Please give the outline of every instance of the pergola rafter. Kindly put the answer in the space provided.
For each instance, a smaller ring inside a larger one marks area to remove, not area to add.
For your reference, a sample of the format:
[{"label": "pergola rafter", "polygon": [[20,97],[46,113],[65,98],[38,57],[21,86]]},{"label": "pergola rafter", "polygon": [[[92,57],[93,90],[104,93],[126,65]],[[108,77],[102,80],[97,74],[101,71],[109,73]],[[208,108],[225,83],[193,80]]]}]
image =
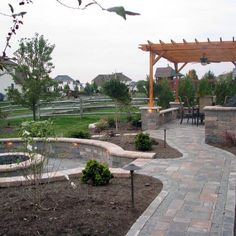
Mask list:
[{"label": "pergola rafter", "polygon": [[[219,41],[210,41],[209,37],[206,42],[199,42],[196,38],[194,42],[188,42],[184,38],[182,43],[178,43],[171,39],[171,43],[166,43],[159,39],[159,43],[153,43],[149,40],[147,44],[140,44],[139,48],[144,51],[150,52],[150,76],[150,91],[149,106],[153,107],[153,67],[157,61],[159,61],[162,57],[173,63],[175,68],[177,77],[175,91],[176,89],[176,101],[178,101],[178,73],[189,63],[195,62],[203,64],[202,58],[207,60],[205,64],[211,63],[228,62],[232,62],[236,67],[236,42],[233,36],[232,41],[223,41],[221,37]],[[182,65],[179,67],[180,62]]]}]

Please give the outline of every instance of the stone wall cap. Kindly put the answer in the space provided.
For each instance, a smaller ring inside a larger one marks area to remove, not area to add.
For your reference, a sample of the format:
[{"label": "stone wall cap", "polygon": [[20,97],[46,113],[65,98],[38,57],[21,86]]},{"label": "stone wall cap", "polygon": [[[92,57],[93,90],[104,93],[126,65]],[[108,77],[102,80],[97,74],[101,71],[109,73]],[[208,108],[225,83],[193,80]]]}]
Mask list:
[{"label": "stone wall cap", "polygon": [[159,110],[163,107],[159,106],[152,106],[154,107],[144,106],[146,107],[141,107],[138,109],[143,110],[150,110],[148,109],[155,110]]},{"label": "stone wall cap", "polygon": [[236,111],[236,107],[230,107],[216,106],[206,106],[202,109],[205,111]]}]

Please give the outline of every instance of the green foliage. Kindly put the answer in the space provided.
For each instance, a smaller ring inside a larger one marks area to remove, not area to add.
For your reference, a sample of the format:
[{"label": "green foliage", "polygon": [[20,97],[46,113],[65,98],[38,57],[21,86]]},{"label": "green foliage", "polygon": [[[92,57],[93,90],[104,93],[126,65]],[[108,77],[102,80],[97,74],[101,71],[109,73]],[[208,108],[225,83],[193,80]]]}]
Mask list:
[{"label": "green foliage", "polygon": [[7,113],[2,111],[0,107],[0,121],[6,118],[7,117]]},{"label": "green foliage", "polygon": [[109,96],[115,103],[116,115],[115,113],[116,126],[116,130],[118,130],[118,107],[119,105],[121,109],[122,108],[129,106],[131,102],[131,98],[128,87],[117,79],[112,79],[104,83],[103,87],[103,91],[105,95]]},{"label": "green foliage", "polygon": [[[153,98],[156,98],[158,95],[158,91],[159,89],[158,85],[154,80],[153,82]],[[146,79],[146,88],[147,94],[146,94],[148,98],[149,96],[150,89],[149,91],[150,87],[149,85],[150,83],[149,76],[147,76]]]},{"label": "green foliage", "polygon": [[136,150],[142,151],[146,151],[151,150],[152,146],[152,141],[149,136],[148,134],[140,133],[135,136],[135,146]]},{"label": "green foliage", "polygon": [[108,126],[111,128],[115,128],[115,121],[113,117],[109,117],[107,118]]},{"label": "green foliage", "polygon": [[29,137],[38,137],[43,138],[51,136],[55,135],[54,134],[53,122],[50,120],[46,120],[42,121],[27,121],[22,123],[20,129],[20,135],[22,138]]},{"label": "green foliage", "polygon": [[199,83],[198,93],[200,97],[201,96],[213,95],[214,91],[213,91],[209,80],[207,79],[201,79]]},{"label": "green foliage", "polygon": [[49,78],[49,74],[54,67],[51,61],[52,60],[51,55],[55,46],[48,43],[41,34],[41,37],[37,34],[32,38],[23,38],[20,42],[19,49],[15,52],[15,56],[17,60],[17,64],[16,73],[12,75],[15,83],[21,85],[21,89],[19,90],[15,88],[10,88],[7,94],[9,98],[13,103],[17,104],[21,104],[22,106],[30,108],[33,112],[33,117],[36,121],[36,114],[37,106],[40,100],[49,100],[53,98],[59,94],[50,90],[50,88],[56,86],[56,82]]},{"label": "green foliage", "polygon": [[131,122],[132,126],[137,127],[141,127],[142,123],[141,122],[141,114],[136,114],[133,116],[131,116]]},{"label": "green foliage", "polygon": [[108,121],[105,119],[103,118],[99,120],[100,121],[96,123],[96,130],[99,132],[106,130],[109,126]]},{"label": "green foliage", "polygon": [[86,139],[90,139],[91,137],[90,133],[85,131],[73,131],[69,133],[68,136],[68,137],[75,138]]},{"label": "green foliage", "polygon": [[147,89],[148,85],[147,87],[148,82],[144,80],[141,80],[137,81],[136,85],[138,92],[144,94],[148,97],[148,93]]},{"label": "green foliage", "polygon": [[183,78],[181,78],[179,85],[179,96],[181,97],[182,101],[185,101],[185,97],[186,99],[187,97],[189,104],[186,104],[191,106],[194,105],[195,89],[193,83],[192,78],[191,78],[187,76]]},{"label": "green foliage", "polygon": [[131,96],[130,96],[128,87],[123,83],[119,81],[121,80],[116,79],[112,79],[110,80],[105,82],[103,86],[103,93],[108,96],[117,103],[126,103],[130,101],[131,100]]},{"label": "green foliage", "polygon": [[158,83],[157,88],[157,93],[158,101],[158,105],[162,107],[162,109],[170,108],[169,107],[169,103],[172,101],[174,101],[174,95],[171,89],[168,81],[166,80],[162,80]]},{"label": "green foliage", "polygon": [[225,100],[225,97],[228,96],[232,96],[236,95],[236,81],[232,79],[232,74],[230,74],[225,78],[221,78],[216,84],[215,92],[216,98],[216,103],[220,105],[223,105]]},{"label": "green foliage", "polygon": [[63,91],[67,96],[70,90],[70,88],[68,84],[66,84],[63,89]]},{"label": "green foliage", "polygon": [[94,160],[89,160],[86,165],[86,167],[82,172],[82,178],[81,178],[83,183],[87,183],[90,182],[95,186],[107,185],[109,182],[112,177],[113,179],[113,176],[110,171],[107,165],[105,164],[100,164],[98,161]]},{"label": "green foliage", "polygon": [[188,70],[190,71],[186,74],[186,78],[187,77],[193,80],[198,80],[198,76],[196,72],[196,70],[192,69],[193,70]]},{"label": "green foliage", "polygon": [[87,82],[85,86],[84,91],[85,95],[89,95],[88,96],[93,94],[93,89],[92,85],[91,85]]},{"label": "green foliage", "polygon": [[217,79],[216,78],[216,77],[212,71],[210,71],[206,72],[203,76],[202,79],[213,80]]}]

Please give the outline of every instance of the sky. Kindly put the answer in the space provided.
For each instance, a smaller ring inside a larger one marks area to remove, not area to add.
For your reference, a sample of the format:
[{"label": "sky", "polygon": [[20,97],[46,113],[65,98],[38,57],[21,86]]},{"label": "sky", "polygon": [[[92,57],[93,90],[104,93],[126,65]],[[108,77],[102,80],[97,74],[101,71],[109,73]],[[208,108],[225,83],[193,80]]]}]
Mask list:
[{"label": "sky", "polygon": [[[33,0],[33,4],[28,4],[24,8],[19,8],[17,0],[0,0],[0,12],[10,13],[8,3],[10,3],[15,7],[15,11],[28,11],[23,20],[24,24],[20,28],[15,36],[11,39],[11,48],[7,52],[8,56],[12,56],[12,54],[18,47],[20,38],[28,37],[30,38],[34,36],[36,32],[43,35],[48,42],[56,45],[52,56],[55,67],[51,74],[52,79],[58,75],[70,75],[74,80],[79,80],[83,83],[90,82],[99,74],[108,74],[121,72],[130,78],[135,81],[145,79],[149,71],[149,53],[143,51],[138,48],[139,44],[147,43],[147,40],[158,43],[161,40],[169,43],[172,38],[176,42],[182,42],[183,38],[192,43],[195,38],[201,41],[207,41],[207,37],[212,41],[219,41],[221,36],[224,41],[232,40],[235,35],[235,18],[236,0],[135,0],[97,0],[105,8],[116,6],[124,6],[126,10],[140,13],[140,16],[128,16],[126,21],[115,14],[100,10],[97,6],[92,6],[84,11],[69,9],[60,5],[56,0]],[[206,66],[190,63],[180,72],[184,74],[191,69],[195,69],[200,79],[209,69],[216,75],[230,71],[234,68],[232,63],[212,63]],[[11,25],[11,19],[0,15],[1,28],[0,47],[2,51],[5,44],[5,39]],[[168,64],[173,67],[173,64],[162,58],[153,68],[167,66]],[[78,0],[61,0],[73,6]]]}]

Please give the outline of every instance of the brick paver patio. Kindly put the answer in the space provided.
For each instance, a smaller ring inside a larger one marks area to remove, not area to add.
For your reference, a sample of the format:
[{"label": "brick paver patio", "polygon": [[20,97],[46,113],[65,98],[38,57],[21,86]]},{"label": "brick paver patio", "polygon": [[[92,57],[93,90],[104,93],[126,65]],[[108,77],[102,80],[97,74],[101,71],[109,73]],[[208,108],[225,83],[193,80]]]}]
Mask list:
[{"label": "brick paver patio", "polygon": [[[156,159],[149,160],[139,159],[135,161],[135,164],[143,168],[138,172],[158,178],[163,182],[164,186],[162,191],[159,195],[136,222],[127,234],[129,236],[137,235],[142,236],[177,235],[181,236],[186,235],[202,236],[209,235],[234,235],[235,197],[236,169],[236,157],[232,154],[222,150],[205,144],[205,140],[204,127],[185,124],[180,125],[178,121],[166,124],[167,132],[167,143],[183,153],[183,157],[178,159],[154,160]],[[163,127],[158,130],[148,131],[152,137],[163,138]]]}]

